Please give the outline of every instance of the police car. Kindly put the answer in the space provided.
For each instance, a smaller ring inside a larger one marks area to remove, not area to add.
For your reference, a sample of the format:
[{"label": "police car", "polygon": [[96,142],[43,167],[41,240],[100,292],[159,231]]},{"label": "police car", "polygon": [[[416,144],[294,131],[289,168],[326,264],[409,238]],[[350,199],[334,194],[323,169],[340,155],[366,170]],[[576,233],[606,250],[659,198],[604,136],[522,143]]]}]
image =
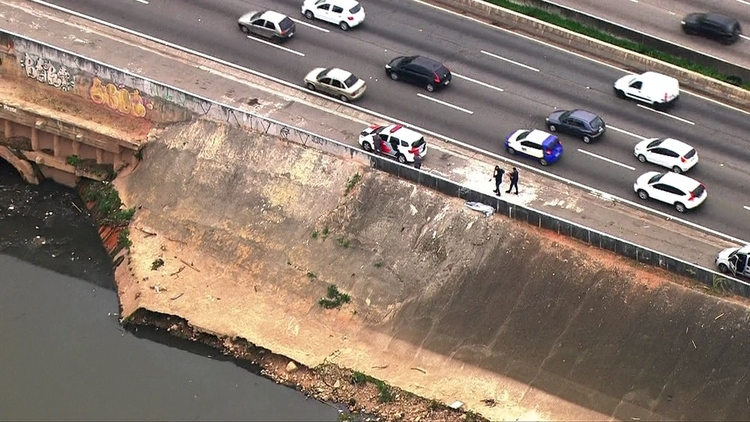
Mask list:
[{"label": "police car", "polygon": [[393,157],[402,163],[409,163],[414,162],[414,158],[417,154],[422,158],[426,156],[426,143],[422,134],[407,128],[399,124],[393,124],[391,125],[372,125],[364,129],[359,136],[359,143],[367,152],[374,152]]},{"label": "police car", "polygon": [[539,130],[519,129],[508,136],[505,141],[505,148],[508,153],[512,155],[520,154],[537,159],[541,165],[545,166],[553,163],[559,160],[562,154],[563,150],[562,144],[557,137],[546,132]]}]

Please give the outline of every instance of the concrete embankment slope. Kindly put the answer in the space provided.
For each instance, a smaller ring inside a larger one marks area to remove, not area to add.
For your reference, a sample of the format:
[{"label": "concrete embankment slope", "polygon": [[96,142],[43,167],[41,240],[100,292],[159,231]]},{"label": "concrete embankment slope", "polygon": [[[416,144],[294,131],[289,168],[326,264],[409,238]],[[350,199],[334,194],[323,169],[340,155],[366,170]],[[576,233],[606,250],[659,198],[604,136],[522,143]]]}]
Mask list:
[{"label": "concrete embankment slope", "polygon": [[[738,420],[750,417],[746,360],[749,315],[745,307],[679,286],[665,273],[648,273],[626,261],[497,215],[489,217],[466,208],[462,202],[399,180],[352,161],[342,160],[315,150],[203,121],[172,126],[143,150],[143,161],[131,174],[116,181],[126,203],[139,209],[131,231],[133,243],[128,264],[118,267],[121,300],[125,316],[140,308],[181,316],[203,331],[243,338],[312,367],[328,361],[361,371],[404,389],[449,403],[456,399],[490,419],[559,420],[642,419]],[[352,296],[352,301],[339,310],[325,310],[316,303],[331,283]]]}]

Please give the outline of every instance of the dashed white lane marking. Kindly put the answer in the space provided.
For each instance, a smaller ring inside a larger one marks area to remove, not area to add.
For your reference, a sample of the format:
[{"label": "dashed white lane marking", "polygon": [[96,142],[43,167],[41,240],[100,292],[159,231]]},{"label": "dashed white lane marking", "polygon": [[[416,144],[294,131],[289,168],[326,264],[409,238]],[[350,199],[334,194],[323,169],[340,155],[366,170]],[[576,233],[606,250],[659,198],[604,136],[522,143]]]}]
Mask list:
[{"label": "dashed white lane marking", "polygon": [[750,5],[750,2],[743,0],[735,0],[738,2],[742,4],[749,5]]},{"label": "dashed white lane marking", "polygon": [[646,139],[647,138],[642,136],[631,132],[611,126],[607,126],[607,129],[616,131],[632,137],[642,140]]},{"label": "dashed white lane marking", "polygon": [[458,110],[468,114],[474,114],[474,112],[470,110],[463,108],[447,102],[443,101],[424,95],[420,93],[416,93],[418,97],[426,99],[442,105]]},{"label": "dashed white lane marking", "polygon": [[750,207],[748,206],[743,206],[743,208],[749,211],[750,211]]},{"label": "dashed white lane marking", "polygon": [[331,31],[330,30],[314,25],[304,21],[293,18],[289,18],[293,21],[298,24],[300,24],[317,30],[323,32],[328,33]]},{"label": "dashed white lane marking", "polygon": [[636,170],[635,168],[624,164],[619,162],[599,155],[580,149],[578,149],[578,152],[585,154],[590,156],[618,166],[634,171]]},{"label": "dashed white lane marking", "polygon": [[740,35],[740,37],[746,40],[750,40],[750,36],[742,35]]},{"label": "dashed white lane marking", "polygon": [[637,106],[644,109],[660,114],[691,125],[695,125],[695,123],[691,121],[674,115],[657,110],[654,109],[640,104],[637,105]]},{"label": "dashed white lane marking", "polygon": [[483,50],[481,50],[481,53],[494,58],[505,61],[512,64],[531,70],[536,72],[540,72],[540,70],[531,66],[526,65],[522,63],[497,55]]},{"label": "dashed white lane marking", "polygon": [[504,91],[503,89],[484,82],[471,78],[461,75],[452,72],[452,76],[469,81],[482,86],[501,92],[505,92]]},{"label": "dashed white lane marking", "polygon": [[257,38],[253,36],[247,36],[247,38],[255,41],[261,43],[265,44],[296,55],[303,57],[305,57],[305,54],[298,51],[287,48],[273,43],[268,41]]},{"label": "dashed white lane marking", "polygon": [[144,0],[134,0],[140,3],[148,5],[149,3],[148,1]]}]

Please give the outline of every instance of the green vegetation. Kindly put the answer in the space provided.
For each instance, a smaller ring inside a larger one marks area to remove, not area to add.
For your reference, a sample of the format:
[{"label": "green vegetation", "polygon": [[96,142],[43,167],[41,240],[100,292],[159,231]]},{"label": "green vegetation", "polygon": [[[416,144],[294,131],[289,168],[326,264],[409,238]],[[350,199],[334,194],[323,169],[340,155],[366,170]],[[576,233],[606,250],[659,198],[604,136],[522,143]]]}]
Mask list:
[{"label": "green vegetation", "polygon": [[313,279],[317,278],[317,275],[313,272],[308,271],[307,273],[307,277]]},{"label": "green vegetation", "polygon": [[316,230],[312,232],[311,236],[313,239],[317,239],[319,235],[319,232]]},{"label": "green vegetation", "polygon": [[[726,75],[712,68],[694,63],[682,58],[678,57],[647,47],[635,42],[620,38],[553,13],[531,6],[518,4],[508,0],[486,0],[484,1],[503,8],[511,10],[592,38],[672,64],[679,67],[728,83],[736,82],[730,75]],[[750,89],[750,81],[744,83],[741,87],[745,89]]]},{"label": "green vegetation", "polygon": [[154,260],[151,265],[151,269],[152,271],[156,270],[161,267],[165,264],[164,260],[160,258]]},{"label": "green vegetation", "polygon": [[337,239],[337,243],[341,246],[345,248],[348,248],[350,244],[350,240],[343,236],[341,236]]},{"label": "green vegetation", "polygon": [[84,187],[82,194],[82,199],[87,202],[93,202],[95,205],[95,218],[99,224],[115,226],[124,226],[128,224],[134,215],[135,208],[122,209],[122,203],[116,190],[110,183],[104,182],[89,182]]},{"label": "green vegetation", "polygon": [[344,196],[347,196],[350,192],[356,185],[361,179],[361,175],[359,173],[355,173],[347,182],[346,187],[344,194]]},{"label": "green vegetation", "polygon": [[66,158],[66,162],[68,165],[77,166],[81,164],[81,159],[76,155],[71,155]]},{"label": "green vegetation", "polygon": [[326,238],[330,233],[328,226],[326,225],[323,230],[322,232],[324,240]]},{"label": "green vegetation", "polygon": [[132,246],[132,242],[129,238],[130,232],[128,228],[124,228],[119,232],[118,237],[118,243],[117,245],[119,249],[127,248],[128,249]]},{"label": "green vegetation", "polygon": [[374,266],[377,268],[381,268],[383,266],[383,262],[379,261],[378,261],[374,263]]},{"label": "green vegetation", "polygon": [[345,304],[350,302],[351,298],[348,294],[342,293],[339,291],[336,285],[329,285],[327,291],[326,297],[322,298],[317,303],[322,307],[326,309],[330,309],[339,308]]},{"label": "green vegetation", "polygon": [[352,375],[352,384],[364,384],[369,382],[375,385],[378,390],[378,399],[380,403],[387,403],[391,402],[395,399],[393,392],[392,387],[383,381],[379,380],[375,378],[360,372],[354,371]]}]

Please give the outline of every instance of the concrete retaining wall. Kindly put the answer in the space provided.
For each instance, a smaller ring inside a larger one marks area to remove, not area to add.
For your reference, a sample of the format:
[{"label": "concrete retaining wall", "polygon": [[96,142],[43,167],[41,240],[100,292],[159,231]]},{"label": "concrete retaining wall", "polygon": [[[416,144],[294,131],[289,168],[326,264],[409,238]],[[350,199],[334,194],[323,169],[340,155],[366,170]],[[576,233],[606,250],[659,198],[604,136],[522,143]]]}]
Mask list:
[{"label": "concrete retaining wall", "polygon": [[535,38],[575,51],[587,56],[622,67],[635,73],[639,73],[650,70],[675,77],[679,80],[683,88],[744,110],[750,110],[750,91],[681,68],[652,58],[587,37],[521,14],[478,0],[431,0],[429,1],[483,19],[500,27],[530,35]]},{"label": "concrete retaining wall", "polygon": [[[123,82],[119,89],[129,90],[137,89],[153,98],[158,94],[165,110],[186,110],[197,116],[207,118],[247,130],[252,130],[275,136],[286,142],[293,142],[347,159],[354,160],[450,196],[473,202],[480,202],[493,206],[500,214],[577,239],[593,246],[608,250],[646,264],[654,265],[713,287],[721,286],[737,294],[750,297],[750,284],[725,276],[710,269],[704,268],[563,219],[533,209],[507,203],[499,198],[475,191],[450,180],[415,169],[392,160],[365,152],[357,146],[345,144],[277,121],[260,116],[145,78],[122,69],[111,68],[105,64],[16,35],[0,32],[0,39],[10,40],[11,45],[20,47],[15,52],[39,54],[42,61],[55,59],[74,70],[69,74],[91,72],[109,80]],[[145,118],[155,117],[147,113]],[[10,51],[4,51],[5,58]],[[164,115],[173,116],[170,111]],[[70,95],[82,95],[75,92]]]},{"label": "concrete retaining wall", "polygon": [[[615,36],[637,43],[652,49],[714,69],[736,80],[736,84],[740,84],[744,81],[750,82],[750,70],[712,56],[707,55],[689,48],[619,25],[615,23],[603,20],[591,15],[545,0],[516,0],[515,2],[537,8],[555,14]],[[677,27],[675,31],[681,31]]]}]

